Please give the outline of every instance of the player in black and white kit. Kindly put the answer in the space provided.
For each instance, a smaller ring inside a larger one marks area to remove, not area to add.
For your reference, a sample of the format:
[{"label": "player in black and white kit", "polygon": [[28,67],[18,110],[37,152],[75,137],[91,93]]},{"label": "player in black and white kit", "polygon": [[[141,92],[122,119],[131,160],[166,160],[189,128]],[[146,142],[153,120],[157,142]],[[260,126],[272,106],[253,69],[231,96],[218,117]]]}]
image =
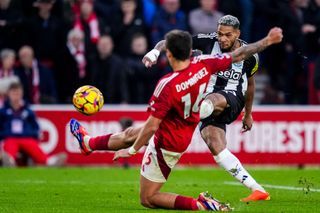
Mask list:
[{"label": "player in black and white kit", "polygon": [[[226,125],[231,123],[237,119],[244,107],[245,110],[243,120],[243,132],[251,130],[253,119],[251,114],[255,87],[254,75],[258,69],[259,58],[256,54],[240,62],[232,64],[232,69],[212,75],[208,86],[206,99],[201,103],[200,112],[201,121],[200,128],[201,134],[213,155],[216,162],[244,185],[253,192],[248,197],[241,199],[244,202],[270,199],[269,195],[262,186],[258,184],[242,165],[238,158],[229,151],[226,147]],[[235,16],[227,15],[218,20],[218,32],[207,34],[199,34],[193,37],[193,50],[199,50],[204,54],[216,54],[233,51],[247,43],[239,39],[240,33],[240,22]],[[164,47],[159,42],[154,49],[147,53],[145,57],[149,59],[144,65],[149,66],[155,63],[161,51]]]},{"label": "player in black and white kit", "polygon": [[[237,118],[245,105],[252,105],[255,87],[254,75],[258,69],[259,57],[257,53],[249,58],[238,63],[233,63],[231,69],[227,71],[221,71],[216,74],[212,75],[207,90],[207,94],[215,93],[220,94],[217,98],[226,100],[227,106],[223,102],[221,106],[215,106],[214,119],[210,116],[208,118],[202,120],[201,130],[212,123],[217,126],[225,130],[226,128],[226,124],[229,124]],[[200,51],[203,54],[211,54],[213,55],[231,51],[247,44],[242,40],[238,39],[238,29],[234,34],[229,31],[224,32],[225,27],[227,30],[232,28],[237,29],[239,25],[235,24],[236,26],[224,24],[220,23],[234,23],[227,20],[232,20],[236,23],[239,23],[235,17],[231,16],[224,16],[219,22],[218,32],[207,34],[199,34],[193,37],[193,48]],[[251,130],[252,122],[245,122],[244,130]],[[251,115],[251,106],[250,109],[246,114]],[[209,116],[201,115],[205,118]],[[221,111],[220,114],[216,111]],[[223,109],[219,110],[219,107]]]}]

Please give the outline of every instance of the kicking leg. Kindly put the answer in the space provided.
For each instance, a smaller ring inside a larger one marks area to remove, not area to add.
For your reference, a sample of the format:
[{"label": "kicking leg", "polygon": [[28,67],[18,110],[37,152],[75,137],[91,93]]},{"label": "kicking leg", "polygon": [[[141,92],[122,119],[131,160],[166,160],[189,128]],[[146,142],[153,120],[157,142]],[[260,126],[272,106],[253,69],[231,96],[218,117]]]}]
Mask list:
[{"label": "kicking leg", "polygon": [[200,107],[200,115],[201,119],[205,119],[204,122],[208,122],[209,120],[209,125],[206,125],[201,131],[202,138],[204,139],[208,146],[211,152],[214,156],[215,161],[223,168],[253,192],[249,197],[243,199],[243,201],[261,200],[265,200],[270,199],[269,194],[265,192],[262,186],[258,184],[248,172],[244,168],[238,158],[231,153],[226,147],[227,143],[225,133],[225,123],[215,123],[220,126],[218,127],[210,124],[211,120],[215,125],[214,118],[209,116],[217,117],[228,107],[228,103],[226,97],[218,93],[212,93],[206,97],[206,99]]},{"label": "kicking leg", "polygon": [[204,119],[207,118],[212,115],[216,116],[220,114],[228,106],[227,101],[224,96],[218,93],[213,93],[206,96],[205,100],[201,103],[200,108],[200,119]]},{"label": "kicking leg", "polygon": [[125,148],[131,146],[137,137],[141,127],[130,127],[123,131],[119,133],[113,134],[108,134],[100,136],[94,137],[90,137],[83,126],[76,120],[72,119],[70,122],[70,129],[71,133],[75,136],[78,141],[82,154],[88,155],[95,150],[110,150],[114,151]]},{"label": "kicking leg", "polygon": [[227,171],[234,177],[253,192],[248,198],[241,199],[246,202],[248,201],[259,200],[266,200],[271,199],[269,195],[262,186],[258,184],[242,165],[238,158],[229,151],[226,147],[226,143],[225,132],[223,129],[209,125],[202,129],[201,134],[203,138],[207,144],[210,150],[214,156],[215,161],[223,168]]}]

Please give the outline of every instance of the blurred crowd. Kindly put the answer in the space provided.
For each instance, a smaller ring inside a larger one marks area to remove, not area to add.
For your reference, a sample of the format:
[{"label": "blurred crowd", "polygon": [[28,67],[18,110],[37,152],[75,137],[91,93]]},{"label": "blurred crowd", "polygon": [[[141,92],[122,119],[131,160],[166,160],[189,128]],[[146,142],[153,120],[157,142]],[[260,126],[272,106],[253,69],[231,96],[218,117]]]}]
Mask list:
[{"label": "blurred crowd", "polygon": [[88,84],[98,87],[104,95],[105,103],[146,104],[158,79],[169,71],[165,57],[160,57],[157,66],[147,70],[141,62],[143,55],[155,45],[169,31],[173,29],[187,30],[194,34],[215,32],[218,19],[227,13],[238,17],[241,23],[241,39],[251,43],[265,36],[269,29],[274,26],[282,27],[284,31],[284,42],[269,49],[260,55],[260,73],[266,73],[270,82],[264,87],[264,96],[261,100],[260,104],[316,104],[320,102],[320,0],[179,0],[0,0],[0,102],[4,100],[4,95],[10,83],[18,81],[23,85],[24,98],[30,104],[70,103],[74,91],[80,86]]}]

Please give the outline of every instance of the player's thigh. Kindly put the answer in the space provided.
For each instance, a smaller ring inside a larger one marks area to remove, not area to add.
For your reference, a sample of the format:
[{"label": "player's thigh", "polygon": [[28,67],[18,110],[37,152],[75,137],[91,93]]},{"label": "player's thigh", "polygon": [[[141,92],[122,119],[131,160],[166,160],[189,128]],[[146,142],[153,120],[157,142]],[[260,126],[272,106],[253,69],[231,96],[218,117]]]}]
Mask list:
[{"label": "player's thigh", "polygon": [[226,148],[227,141],[226,140],[226,134],[224,129],[213,125],[206,125],[201,131],[201,135],[204,140],[208,146],[212,154],[216,155]]},{"label": "player's thigh", "polygon": [[150,142],[144,154],[144,155],[141,166],[141,170],[140,172],[142,176],[151,181],[159,183],[165,183],[167,180],[171,172],[171,169],[176,165],[180,158],[182,154],[183,153],[174,152],[165,150],[158,147],[154,145],[154,141]]},{"label": "player's thigh", "polygon": [[212,93],[208,95],[207,95],[205,99],[209,99],[213,104],[214,106],[214,110],[213,115],[216,115],[214,116],[221,114],[221,113],[227,106],[227,102],[226,98],[222,95],[218,93]]}]

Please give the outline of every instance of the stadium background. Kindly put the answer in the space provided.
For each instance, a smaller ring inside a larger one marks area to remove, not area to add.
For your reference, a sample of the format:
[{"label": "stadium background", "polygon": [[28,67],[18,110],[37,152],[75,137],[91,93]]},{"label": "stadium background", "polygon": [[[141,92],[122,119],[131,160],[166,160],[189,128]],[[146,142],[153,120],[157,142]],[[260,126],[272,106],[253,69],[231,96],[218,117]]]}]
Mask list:
[{"label": "stadium background", "polygon": [[[284,41],[260,54],[260,68],[256,77],[256,88],[254,114],[255,123],[252,132],[240,134],[240,118],[228,128],[229,148],[237,154],[244,163],[270,164],[319,164],[320,140],[320,131],[319,124],[320,110],[317,105],[320,99],[320,53],[319,43],[320,35],[320,0],[190,0],[186,1],[168,0],[157,1],[153,0],[83,0],[79,1],[65,0],[0,0],[0,51],[10,49],[16,52],[16,58],[12,68],[13,74],[26,69],[21,61],[21,47],[28,45],[34,52],[34,59],[39,63],[40,84],[39,88],[40,98],[34,98],[33,89],[26,94],[26,99],[34,106],[42,128],[42,139],[41,145],[47,153],[68,152],[68,164],[110,164],[112,154],[96,154],[89,158],[82,157],[71,143],[72,139],[66,128],[68,118],[75,117],[84,122],[94,135],[122,130],[120,120],[124,118],[132,119],[135,126],[147,118],[144,109],[159,77],[170,71],[164,56],[160,57],[158,65],[148,71],[140,62],[142,57],[168,31],[175,28],[190,31],[193,35],[200,32],[209,33],[216,31],[216,21],[225,14],[237,15],[241,23],[241,39],[251,42],[262,38],[272,26],[282,27],[284,32]],[[99,88],[104,95],[106,106],[98,115],[90,117],[83,116],[73,110],[71,103],[71,97],[76,88],[85,84],[90,84]],[[190,148],[189,152],[194,154],[181,161],[186,164],[210,164],[214,162],[202,142]],[[137,164],[141,158],[141,154],[131,162]],[[199,135],[195,132],[195,142],[200,141]],[[78,42],[83,48],[73,47]],[[5,97],[2,93],[0,100]],[[6,78],[2,73],[1,78]]]}]

